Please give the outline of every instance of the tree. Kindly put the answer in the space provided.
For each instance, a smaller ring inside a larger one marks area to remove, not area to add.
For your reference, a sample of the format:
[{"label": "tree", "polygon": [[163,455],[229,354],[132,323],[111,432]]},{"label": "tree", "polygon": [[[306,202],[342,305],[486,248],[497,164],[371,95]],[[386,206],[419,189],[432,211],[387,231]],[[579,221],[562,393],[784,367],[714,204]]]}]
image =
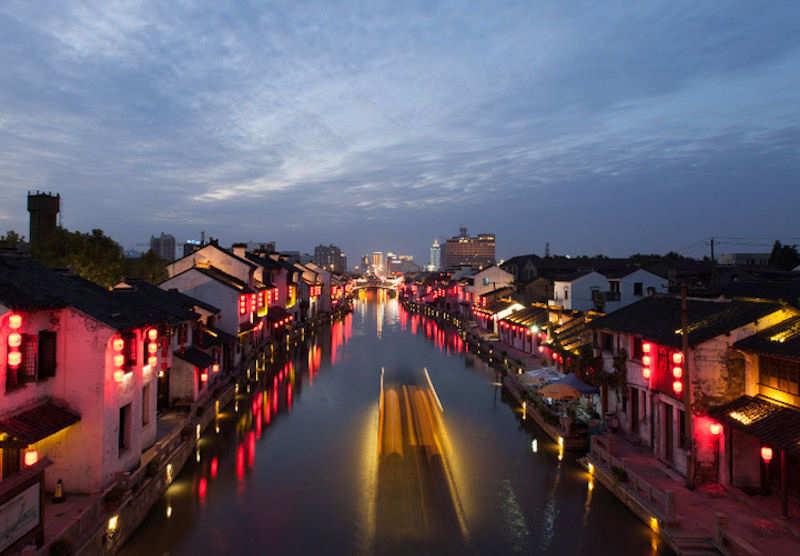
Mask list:
[{"label": "tree", "polygon": [[125,258],[123,267],[124,271],[124,276],[128,278],[136,278],[141,279],[153,284],[157,284],[167,279],[166,266],[167,262],[158,257],[156,253],[151,250],[149,250],[138,258]]},{"label": "tree", "polygon": [[792,270],[800,264],[800,253],[798,253],[797,245],[782,245],[780,241],[776,240],[773,247],[769,260],[769,265],[785,270]]},{"label": "tree", "polygon": [[0,248],[12,249],[16,249],[24,246],[25,244],[24,238],[16,232],[12,230],[8,230],[5,235],[0,236]]},{"label": "tree", "polygon": [[120,281],[122,277],[123,263],[123,251],[120,245],[106,235],[99,229],[94,229],[89,233],[82,233],[78,231],[71,231],[59,227],[53,237],[46,243],[32,251],[32,256],[47,266],[61,268],[68,268],[80,276],[105,287],[111,287]]}]

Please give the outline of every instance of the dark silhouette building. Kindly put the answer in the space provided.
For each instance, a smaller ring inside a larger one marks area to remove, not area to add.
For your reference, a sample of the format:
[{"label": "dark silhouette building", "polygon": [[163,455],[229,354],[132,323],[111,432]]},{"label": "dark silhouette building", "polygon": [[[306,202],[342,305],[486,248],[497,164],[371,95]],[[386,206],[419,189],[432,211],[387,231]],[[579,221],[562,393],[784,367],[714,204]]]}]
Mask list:
[{"label": "dark silhouette building", "polygon": [[31,249],[34,250],[51,240],[55,235],[58,224],[58,215],[60,211],[60,195],[36,191],[35,193],[28,193],[27,206],[30,217],[29,240]]}]

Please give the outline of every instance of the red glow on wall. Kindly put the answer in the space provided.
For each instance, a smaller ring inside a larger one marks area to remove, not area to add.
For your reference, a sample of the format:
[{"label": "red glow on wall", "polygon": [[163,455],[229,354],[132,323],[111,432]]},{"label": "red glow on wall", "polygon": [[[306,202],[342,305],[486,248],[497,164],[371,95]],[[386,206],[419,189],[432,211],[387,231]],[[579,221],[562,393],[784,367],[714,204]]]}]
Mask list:
[{"label": "red glow on wall", "polygon": [[244,316],[247,312],[247,296],[245,295],[240,295],[239,298],[239,314]]},{"label": "red glow on wall", "polygon": [[198,496],[201,502],[204,502],[206,497],[207,491],[207,479],[203,476],[198,483]]},{"label": "red glow on wall", "polygon": [[211,460],[210,465],[210,475],[212,479],[216,478],[218,474],[218,459],[216,456]]},{"label": "red glow on wall", "polygon": [[240,443],[237,448],[236,459],[236,472],[238,480],[243,480],[245,475],[245,454],[244,445]]}]

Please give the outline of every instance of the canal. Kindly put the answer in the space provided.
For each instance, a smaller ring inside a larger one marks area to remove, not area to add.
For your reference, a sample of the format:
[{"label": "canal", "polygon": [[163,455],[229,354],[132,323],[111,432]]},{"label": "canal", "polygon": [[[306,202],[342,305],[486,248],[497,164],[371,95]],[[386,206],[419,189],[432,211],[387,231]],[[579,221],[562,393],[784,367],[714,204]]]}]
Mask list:
[{"label": "canal", "polygon": [[243,385],[236,403],[221,411],[217,426],[211,426],[201,438],[198,451],[123,550],[123,554],[437,554],[646,555],[671,554],[656,535],[599,485],[595,486],[569,453],[564,454],[530,422],[525,422],[499,389],[494,371],[463,350],[459,338],[420,316],[407,314],[395,300],[373,292],[357,301],[352,314],[312,338],[296,357],[259,374],[249,387]]}]

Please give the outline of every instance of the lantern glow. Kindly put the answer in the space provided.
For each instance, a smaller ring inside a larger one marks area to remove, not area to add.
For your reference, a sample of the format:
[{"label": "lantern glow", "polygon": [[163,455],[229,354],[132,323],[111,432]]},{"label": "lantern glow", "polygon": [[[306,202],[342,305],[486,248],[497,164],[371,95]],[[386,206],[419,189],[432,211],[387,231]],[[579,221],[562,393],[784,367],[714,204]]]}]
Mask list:
[{"label": "lantern glow", "polygon": [[683,373],[683,369],[679,366],[675,366],[672,371],[674,378],[678,379],[682,378]]},{"label": "lantern glow", "polygon": [[21,352],[15,351],[8,353],[8,365],[13,368],[14,367],[20,367],[22,359],[21,356]]},{"label": "lantern glow", "polygon": [[773,452],[772,448],[767,446],[763,446],[760,451],[762,460],[768,465],[773,458]]},{"label": "lantern glow", "polygon": [[158,330],[155,328],[150,328],[147,333],[147,336],[149,340],[154,341],[158,338]]},{"label": "lantern glow", "polygon": [[646,355],[642,357],[642,363],[646,366],[650,366],[652,362],[652,360],[650,356],[648,355]]},{"label": "lantern glow", "polygon": [[647,380],[649,380],[651,376],[651,369],[648,367],[644,367],[642,373],[643,371],[643,378]]},{"label": "lantern glow", "polygon": [[14,332],[8,335],[8,343],[9,347],[14,348],[20,347],[22,340],[22,335],[16,332]]},{"label": "lantern glow", "polygon": [[116,367],[121,367],[124,365],[125,361],[125,357],[121,354],[115,354],[113,358],[113,362]]},{"label": "lantern glow", "polygon": [[672,355],[672,360],[675,365],[681,365],[683,362],[683,353],[681,352],[674,352]]},{"label": "lantern glow", "polygon": [[722,428],[721,424],[716,422],[712,422],[709,426],[710,433],[714,436],[719,436],[722,430]]},{"label": "lantern glow", "polygon": [[148,365],[152,368],[158,367],[157,366],[158,362],[158,358],[155,356],[151,356],[149,357],[148,358]]},{"label": "lantern glow", "polygon": [[24,455],[24,462],[25,466],[29,467],[35,465],[38,461],[39,458],[37,450],[32,449],[26,451]]},{"label": "lantern glow", "polygon": [[113,346],[114,351],[120,352],[124,349],[125,341],[121,338],[115,338],[112,343],[112,348]]},{"label": "lantern glow", "polygon": [[652,349],[652,344],[648,342],[643,342],[642,345],[642,349],[643,353],[648,354],[650,354]]},{"label": "lantern glow", "polygon": [[18,330],[22,325],[22,316],[18,314],[11,314],[8,321],[9,327],[13,330]]},{"label": "lantern glow", "polygon": [[677,380],[673,382],[673,389],[676,394],[681,394],[683,389],[683,385],[681,381]]},{"label": "lantern glow", "polygon": [[152,342],[148,343],[148,352],[151,354],[156,354],[158,350],[158,346],[156,342]]}]

